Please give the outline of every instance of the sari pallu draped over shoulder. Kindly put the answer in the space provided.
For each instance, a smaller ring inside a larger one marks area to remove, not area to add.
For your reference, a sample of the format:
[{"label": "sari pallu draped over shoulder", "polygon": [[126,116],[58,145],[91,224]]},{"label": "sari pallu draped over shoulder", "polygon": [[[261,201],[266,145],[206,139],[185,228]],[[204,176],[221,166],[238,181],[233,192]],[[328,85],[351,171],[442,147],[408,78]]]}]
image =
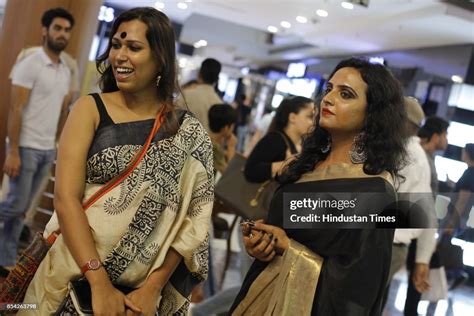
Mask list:
[{"label": "sari pallu draped over shoulder", "polygon": [[290,245],[282,257],[277,256],[272,260],[266,268],[255,280],[249,289],[245,297],[239,304],[233,312],[231,316],[250,315],[278,316],[289,315],[310,315],[313,303],[313,300],[322,266],[323,262],[323,258],[319,256],[298,242],[290,239]]},{"label": "sari pallu draped over shoulder", "polygon": [[[385,292],[390,265],[394,229],[376,229],[372,228],[356,229],[339,228],[315,229],[295,229],[285,228],[286,234],[292,241],[296,241],[324,259],[317,282],[310,281],[306,272],[301,273],[305,278],[295,287],[298,295],[306,295],[311,292],[313,298],[306,301],[311,305],[311,309],[298,312],[281,313],[281,315],[348,315],[373,316],[381,314],[381,303]],[[374,202],[366,192],[376,192],[381,195],[384,205],[392,205],[397,196],[392,184],[391,176],[387,172],[377,175],[365,175],[362,165],[341,164],[319,169],[302,176],[299,181],[281,186],[274,195],[266,224],[284,228],[284,194],[315,192],[321,193],[336,192],[350,194],[351,199],[356,198],[360,202],[359,207],[373,209]],[[273,264],[255,260],[243,281],[242,287],[231,308],[231,314],[246,299],[251,288],[256,284],[256,280]],[[290,273],[299,273],[292,269]]]},{"label": "sari pallu draped over shoulder", "polygon": [[[208,262],[209,225],[213,201],[213,179],[212,146],[208,136],[198,121],[191,115],[187,113],[182,115],[181,126],[175,135],[168,137],[159,132],[139,166],[119,185],[101,198],[89,208],[86,214],[97,250],[112,282],[123,285],[137,288],[143,285],[150,274],[161,266],[170,247],[176,250],[183,258],[181,262],[162,291],[162,296],[158,310],[160,315],[185,315],[189,304],[189,296],[193,287],[207,278]],[[42,315],[54,313],[68,292],[68,282],[81,277],[81,272],[60,235],[41,264],[25,296],[25,302],[36,303],[39,309],[33,312]],[[87,164],[88,180],[94,179],[94,167],[108,164],[110,169],[123,169],[140,149],[141,145],[110,146],[89,157]],[[102,185],[90,182],[85,185],[84,201]],[[60,227],[55,213],[46,227],[45,236]]]}]

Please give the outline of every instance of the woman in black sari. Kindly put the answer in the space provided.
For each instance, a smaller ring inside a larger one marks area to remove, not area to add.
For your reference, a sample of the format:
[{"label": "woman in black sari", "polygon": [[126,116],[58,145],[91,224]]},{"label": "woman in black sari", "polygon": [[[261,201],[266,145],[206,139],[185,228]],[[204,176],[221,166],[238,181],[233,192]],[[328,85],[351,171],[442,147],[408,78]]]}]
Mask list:
[{"label": "woman in black sari", "polygon": [[256,259],[248,273],[231,310],[231,315],[380,315],[382,297],[387,280],[390,265],[393,229],[377,229],[366,227],[356,229],[340,228],[318,229],[291,229],[284,227],[286,198],[290,193],[303,193],[342,192],[358,200],[358,206],[363,208],[374,204],[366,192],[376,193],[385,206],[397,200],[393,182],[404,160],[404,137],[401,126],[404,119],[403,96],[399,83],[385,67],[359,59],[348,59],[340,63],[329,78],[314,130],[306,137],[301,155],[289,164],[278,180],[283,184],[274,195],[266,225],[261,222],[243,226],[244,242],[247,252]]}]

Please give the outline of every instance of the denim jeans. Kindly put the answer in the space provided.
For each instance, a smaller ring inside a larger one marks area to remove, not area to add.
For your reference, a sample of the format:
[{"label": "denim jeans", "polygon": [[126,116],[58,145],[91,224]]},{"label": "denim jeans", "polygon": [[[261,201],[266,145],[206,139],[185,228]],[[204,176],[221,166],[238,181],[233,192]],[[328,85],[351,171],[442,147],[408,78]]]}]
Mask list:
[{"label": "denim jeans", "polygon": [[19,175],[15,178],[10,178],[9,183],[9,189],[5,201],[0,203],[0,266],[9,266],[15,264],[17,255],[17,247],[23,226],[23,222],[24,216],[30,205],[32,200],[38,189],[43,179],[48,173],[55,159],[55,150],[42,150],[20,147],[19,150],[21,164]]}]

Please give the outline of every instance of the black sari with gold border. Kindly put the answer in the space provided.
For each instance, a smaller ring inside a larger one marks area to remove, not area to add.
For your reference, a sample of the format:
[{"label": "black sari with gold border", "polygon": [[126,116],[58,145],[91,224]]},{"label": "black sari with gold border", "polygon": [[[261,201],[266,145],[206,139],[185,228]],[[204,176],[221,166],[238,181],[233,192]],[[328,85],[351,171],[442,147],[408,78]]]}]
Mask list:
[{"label": "black sari with gold border", "polygon": [[[286,229],[288,237],[305,246],[324,259],[312,305],[311,315],[381,315],[381,303],[389,272],[394,229]],[[387,204],[396,201],[396,194],[391,181],[391,176],[387,173],[376,176],[370,176],[365,174],[362,169],[362,165],[351,165],[343,164],[328,167],[305,175],[296,183],[284,185],[276,192],[272,201],[267,223],[276,226],[283,227],[283,193],[290,192],[349,192],[353,193],[375,192],[386,194]],[[253,282],[269,264],[255,260],[246,276],[241,289],[231,309],[230,314],[245,297]],[[304,291],[306,285],[302,284],[296,291]]]}]

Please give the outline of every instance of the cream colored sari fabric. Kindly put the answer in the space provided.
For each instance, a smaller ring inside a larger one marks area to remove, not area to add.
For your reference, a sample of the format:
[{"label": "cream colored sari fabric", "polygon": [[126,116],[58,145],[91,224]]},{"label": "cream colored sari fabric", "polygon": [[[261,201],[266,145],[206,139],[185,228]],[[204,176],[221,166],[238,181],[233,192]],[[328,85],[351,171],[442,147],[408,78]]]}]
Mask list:
[{"label": "cream colored sari fabric", "polygon": [[[144,159],[127,179],[96,202],[86,213],[97,250],[113,282],[133,287],[141,287],[150,274],[162,265],[166,254],[171,246],[181,254],[190,278],[194,278],[194,284],[204,280],[207,276],[208,262],[208,233],[213,201],[213,177],[212,146],[207,134],[197,120],[186,113],[177,135],[152,143]],[[68,281],[81,277],[81,272],[60,235],[41,264],[26,294],[25,303],[36,303],[40,309],[33,311],[23,311],[18,314],[50,315],[54,313],[67,294]],[[169,282],[163,290],[159,311],[160,315],[185,314],[189,303],[188,298],[181,293]],[[142,146],[128,145],[117,148],[109,148],[90,158],[87,165],[94,164],[94,159],[102,161],[109,156],[119,160],[116,164],[121,168],[125,167]],[[46,227],[45,236],[60,227],[55,213]],[[84,201],[102,185],[94,184],[87,184]]]},{"label": "cream colored sari fabric", "polygon": [[276,256],[260,274],[252,284],[245,297],[233,312],[232,316],[248,315],[279,316],[294,315],[303,316],[311,314],[312,304],[323,262],[322,258],[304,246],[294,240],[290,240],[290,245],[282,257]]}]

